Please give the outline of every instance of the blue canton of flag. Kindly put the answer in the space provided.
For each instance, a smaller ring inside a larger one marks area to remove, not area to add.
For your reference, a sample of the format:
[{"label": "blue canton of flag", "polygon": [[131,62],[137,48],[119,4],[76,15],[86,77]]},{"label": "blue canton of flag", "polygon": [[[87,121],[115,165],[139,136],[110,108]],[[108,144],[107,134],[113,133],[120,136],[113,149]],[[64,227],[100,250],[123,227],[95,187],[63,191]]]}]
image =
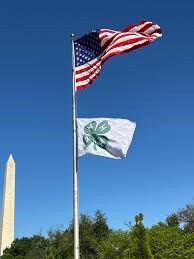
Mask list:
[{"label": "blue canton of flag", "polygon": [[100,44],[99,33],[99,31],[95,30],[92,31],[92,32],[85,35],[74,42],[75,46],[75,58],[76,56],[75,63],[76,67],[79,66],[83,65],[88,62],[89,62],[99,56],[102,52],[103,51]]}]

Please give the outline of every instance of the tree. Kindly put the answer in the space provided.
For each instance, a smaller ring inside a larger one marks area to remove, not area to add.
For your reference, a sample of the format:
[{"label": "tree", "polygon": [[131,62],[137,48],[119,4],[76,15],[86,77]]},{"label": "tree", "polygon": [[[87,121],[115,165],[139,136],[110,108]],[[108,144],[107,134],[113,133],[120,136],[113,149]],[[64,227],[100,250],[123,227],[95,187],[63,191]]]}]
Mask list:
[{"label": "tree", "polygon": [[55,259],[64,259],[62,258],[69,259],[73,259],[73,228],[71,223],[68,228],[64,231],[60,230],[50,230],[48,233],[48,237],[50,244],[50,245],[47,251],[47,257],[51,257],[49,259],[53,257]]},{"label": "tree", "polygon": [[128,258],[135,259],[154,259],[154,258],[151,251],[148,240],[147,231],[142,222],[143,220],[143,215],[141,212],[138,216],[137,214],[135,218],[136,223],[134,227],[132,227],[131,234],[131,243],[129,248],[127,252],[126,250],[126,255],[128,252]]},{"label": "tree", "polygon": [[[97,253],[98,247],[101,241],[108,237],[109,230],[106,218],[104,214],[98,210],[93,217],[89,216],[85,214],[81,214],[79,220],[80,247],[80,255],[81,259],[97,258]],[[68,228],[64,231],[49,231],[49,237],[50,245],[49,250],[47,254],[51,257],[52,256],[57,259],[63,258],[68,259],[73,259],[73,230],[74,229],[73,222],[71,222]]]},{"label": "tree", "polygon": [[43,237],[38,235],[34,235],[33,237],[27,238],[26,237],[19,239],[15,239],[10,248],[6,248],[2,256],[2,259],[14,258],[21,259],[37,259],[37,258],[41,259],[45,259],[46,257],[46,253],[49,243],[47,239]]},{"label": "tree", "polygon": [[98,251],[97,258],[100,259],[123,259],[125,258],[126,250],[129,248],[130,244],[130,233],[129,231],[117,230],[112,230],[109,232],[109,236],[100,243],[98,247]]},{"label": "tree", "polygon": [[194,205],[192,204],[187,204],[185,208],[181,209],[177,212],[177,215],[179,222],[183,224],[185,230],[189,232],[194,232]]},{"label": "tree", "polygon": [[97,258],[98,248],[101,242],[107,238],[109,234],[109,228],[107,224],[107,220],[104,214],[99,210],[97,210],[94,217],[93,218],[88,216],[84,214],[81,215],[80,220],[80,242],[81,258],[87,259],[92,258]]},{"label": "tree", "polygon": [[176,213],[173,213],[166,218],[166,222],[169,227],[178,227],[179,225],[179,219]]},{"label": "tree", "polygon": [[93,220],[91,217],[84,214],[82,214],[80,218],[80,250],[81,258],[91,258],[96,255],[96,250],[97,244],[95,238],[93,234]]},{"label": "tree", "polygon": [[194,234],[192,233],[187,233],[176,227],[170,227],[167,225],[154,225],[148,232],[148,236],[151,249],[155,259],[184,259],[188,258],[190,259],[194,258],[194,253],[193,255],[194,247]]},{"label": "tree", "polygon": [[93,220],[93,234],[97,241],[98,242],[99,242],[107,238],[109,234],[110,231],[108,226],[107,223],[107,219],[103,213],[99,210],[97,210],[95,214],[95,216]]}]

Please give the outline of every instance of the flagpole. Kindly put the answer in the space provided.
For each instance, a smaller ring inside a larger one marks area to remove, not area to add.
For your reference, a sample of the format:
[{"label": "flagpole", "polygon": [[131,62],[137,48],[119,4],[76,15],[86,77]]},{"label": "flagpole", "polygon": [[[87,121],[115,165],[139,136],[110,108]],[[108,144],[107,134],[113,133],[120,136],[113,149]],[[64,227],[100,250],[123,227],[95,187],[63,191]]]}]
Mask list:
[{"label": "flagpole", "polygon": [[75,61],[74,42],[74,34],[71,34],[72,52],[72,80],[73,78],[72,86],[72,114],[73,134],[73,208],[74,228],[74,259],[80,259],[79,242],[79,221],[78,202],[78,170],[77,165],[78,161],[77,150],[77,135],[76,116],[76,102],[75,83]]}]

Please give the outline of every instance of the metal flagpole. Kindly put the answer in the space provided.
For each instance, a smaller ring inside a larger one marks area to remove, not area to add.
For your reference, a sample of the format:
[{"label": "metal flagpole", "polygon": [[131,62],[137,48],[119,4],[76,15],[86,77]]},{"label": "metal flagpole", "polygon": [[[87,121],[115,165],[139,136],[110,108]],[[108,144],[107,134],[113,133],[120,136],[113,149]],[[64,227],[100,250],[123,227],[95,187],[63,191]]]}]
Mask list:
[{"label": "metal flagpole", "polygon": [[73,207],[74,227],[74,259],[80,259],[79,242],[79,221],[78,202],[78,169],[77,162],[78,164],[77,149],[77,134],[76,115],[76,102],[75,83],[75,60],[74,41],[73,43],[74,38],[74,34],[71,35],[72,47],[72,76],[73,80],[72,87],[72,114],[73,134]]}]

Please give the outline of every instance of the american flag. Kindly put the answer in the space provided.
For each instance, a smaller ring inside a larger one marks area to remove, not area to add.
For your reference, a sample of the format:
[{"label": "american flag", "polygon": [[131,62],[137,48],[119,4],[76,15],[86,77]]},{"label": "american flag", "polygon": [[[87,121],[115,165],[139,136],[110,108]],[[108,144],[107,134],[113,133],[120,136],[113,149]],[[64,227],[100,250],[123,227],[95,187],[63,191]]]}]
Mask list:
[{"label": "american flag", "polygon": [[99,74],[103,64],[106,60],[112,56],[117,55],[128,52],[140,47],[147,45],[155,39],[162,36],[160,27],[156,24],[152,22],[143,20],[138,24],[131,25],[127,27],[121,31],[117,31],[108,29],[94,30],[91,32],[74,41],[75,59],[75,90],[79,90],[83,89],[92,83],[92,81],[96,79]]}]

